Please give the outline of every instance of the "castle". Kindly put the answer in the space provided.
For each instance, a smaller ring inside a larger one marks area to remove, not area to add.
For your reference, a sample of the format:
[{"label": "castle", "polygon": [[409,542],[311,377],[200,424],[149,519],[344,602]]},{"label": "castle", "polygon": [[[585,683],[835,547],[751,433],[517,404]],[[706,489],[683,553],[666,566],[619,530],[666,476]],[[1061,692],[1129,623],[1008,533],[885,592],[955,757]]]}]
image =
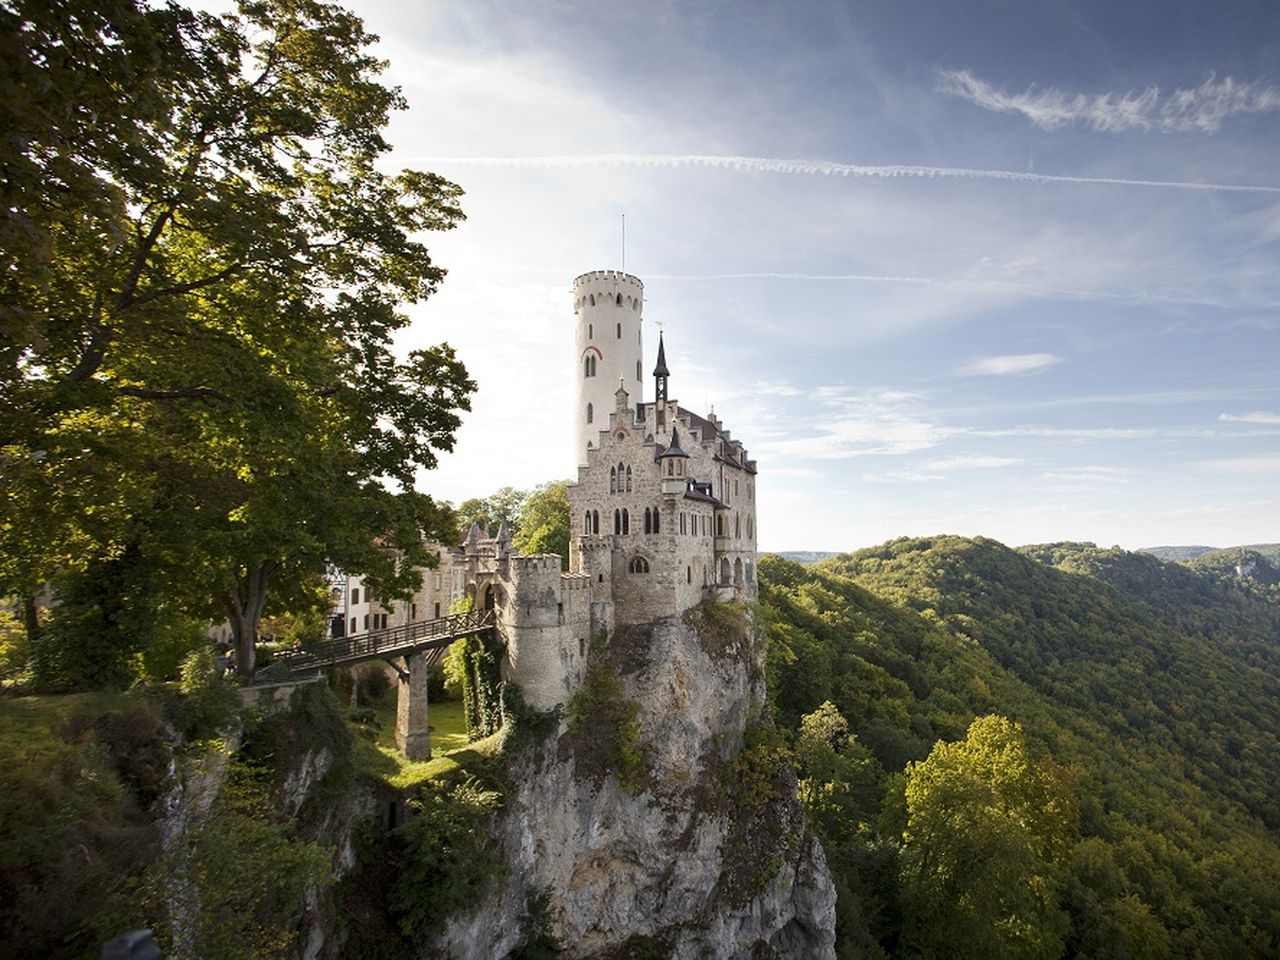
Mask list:
[{"label": "castle", "polygon": [[423,586],[409,603],[377,604],[353,577],[333,585],[337,619],[353,634],[439,616],[460,596],[469,596],[477,608],[492,609],[506,648],[503,677],[517,683],[529,705],[544,711],[566,703],[582,677],[592,636],[682,613],[705,598],[756,600],[756,464],[711,412],[703,418],[670,397],[665,345],[660,335],[653,372],[654,398],[645,402],[643,383],[643,283],[620,271],[593,271],[574,280],[576,402],[574,416],[577,480],[567,488],[571,509],[570,570],[563,573],[558,555],[521,556],[512,548],[506,524],[493,535],[474,525],[460,546],[440,550],[438,568],[424,572]]}]

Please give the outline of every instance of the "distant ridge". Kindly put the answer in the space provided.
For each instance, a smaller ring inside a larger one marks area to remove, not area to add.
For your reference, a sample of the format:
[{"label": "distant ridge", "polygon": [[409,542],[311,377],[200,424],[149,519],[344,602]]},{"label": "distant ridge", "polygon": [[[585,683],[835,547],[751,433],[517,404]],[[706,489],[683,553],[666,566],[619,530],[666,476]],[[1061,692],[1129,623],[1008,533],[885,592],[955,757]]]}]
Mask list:
[{"label": "distant ridge", "polygon": [[1159,559],[1169,561],[1184,561],[1193,559],[1201,555],[1219,548],[1202,545],[1173,546],[1169,545],[1144,548],[1140,548],[1137,552],[1149,554],[1155,556]]},{"label": "distant ridge", "polygon": [[1204,557],[1208,554],[1216,554],[1237,553],[1242,550],[1254,552],[1263,556],[1274,562],[1280,560],[1280,543],[1256,543],[1221,548],[1199,545],[1143,547],[1136,552],[1152,555],[1162,560],[1176,562],[1184,562]]},{"label": "distant ridge", "polygon": [[822,551],[775,551],[776,555],[790,561],[806,565],[812,564],[838,555],[838,552]]}]

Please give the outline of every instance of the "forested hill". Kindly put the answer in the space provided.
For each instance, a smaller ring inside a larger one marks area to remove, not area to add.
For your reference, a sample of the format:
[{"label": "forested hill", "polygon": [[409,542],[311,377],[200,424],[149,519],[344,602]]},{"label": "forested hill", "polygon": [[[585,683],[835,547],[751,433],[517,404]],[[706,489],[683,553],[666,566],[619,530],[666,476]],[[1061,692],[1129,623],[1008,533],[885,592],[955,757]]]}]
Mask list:
[{"label": "forested hill", "polygon": [[[1259,557],[1258,579],[1240,581],[1226,564],[1172,564],[1144,555],[1075,543],[1010,549],[992,541],[939,537],[901,540],[803,567],[774,557],[761,560],[762,615],[771,636],[771,682],[780,723],[796,732],[797,754],[816,829],[823,835],[841,886],[842,950],[909,956],[949,951],[954,955],[1041,957],[1276,956],[1280,944],[1280,607],[1266,582],[1276,570]],[[815,711],[829,699],[825,730],[844,719],[855,738],[814,760]],[[973,720],[991,715],[1009,719],[1014,726]]]}]

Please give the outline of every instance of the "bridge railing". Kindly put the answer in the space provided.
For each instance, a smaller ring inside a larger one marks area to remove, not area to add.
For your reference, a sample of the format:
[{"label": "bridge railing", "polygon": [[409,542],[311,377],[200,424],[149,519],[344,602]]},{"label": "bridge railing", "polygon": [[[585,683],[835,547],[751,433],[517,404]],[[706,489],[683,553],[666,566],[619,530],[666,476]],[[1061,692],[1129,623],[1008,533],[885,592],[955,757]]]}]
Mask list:
[{"label": "bridge railing", "polygon": [[437,645],[493,627],[495,621],[494,612],[490,610],[476,610],[426,621],[419,621],[367,633],[325,641],[296,653],[285,653],[270,667],[255,676],[255,680],[266,679],[408,652],[427,645]]}]

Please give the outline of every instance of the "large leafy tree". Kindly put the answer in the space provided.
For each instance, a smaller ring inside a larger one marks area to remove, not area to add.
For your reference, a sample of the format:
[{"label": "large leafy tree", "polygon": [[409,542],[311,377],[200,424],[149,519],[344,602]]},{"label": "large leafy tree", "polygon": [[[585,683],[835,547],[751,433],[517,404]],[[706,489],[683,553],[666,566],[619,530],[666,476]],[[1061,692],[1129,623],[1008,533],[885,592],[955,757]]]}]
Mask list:
[{"label": "large leafy tree", "polygon": [[554,481],[538,486],[529,494],[520,511],[519,518],[519,527],[513,539],[515,547],[527,555],[546,554],[558,554],[562,559],[562,564],[567,570],[569,559],[570,524],[570,508],[567,493],[568,481]]},{"label": "large leafy tree", "polygon": [[1048,757],[1034,758],[1018,725],[994,714],[973,721],[963,742],[937,743],[926,760],[908,765],[906,788],[907,823],[903,836],[903,881],[906,912],[904,938],[908,953],[930,956],[1052,959],[1062,954],[1069,921],[1060,904],[1062,877],[1078,816],[1075,800],[1061,769]]},{"label": "large leafy tree", "polygon": [[368,574],[384,597],[412,587],[414,565],[426,562],[420,539],[448,527],[449,516],[414,488],[418,473],[449,447],[473,384],[449,347],[398,353],[393,338],[407,321],[399,306],[429,295],[444,276],[417,235],[458,223],[460,188],[430,173],[383,173],[375,163],[389,149],[381,131],[403,98],[377,80],[383,65],[368,53],[372,38],[355,15],[321,0],[243,0],[237,14],[222,17],[130,0],[18,0],[0,7],[5,123],[0,285],[0,451],[5,467],[0,499],[0,590],[28,597],[65,568],[109,561],[127,552],[153,565],[153,582],[231,617],[242,671],[252,670],[255,630],[271,589],[281,598],[308,581],[327,558]]}]

